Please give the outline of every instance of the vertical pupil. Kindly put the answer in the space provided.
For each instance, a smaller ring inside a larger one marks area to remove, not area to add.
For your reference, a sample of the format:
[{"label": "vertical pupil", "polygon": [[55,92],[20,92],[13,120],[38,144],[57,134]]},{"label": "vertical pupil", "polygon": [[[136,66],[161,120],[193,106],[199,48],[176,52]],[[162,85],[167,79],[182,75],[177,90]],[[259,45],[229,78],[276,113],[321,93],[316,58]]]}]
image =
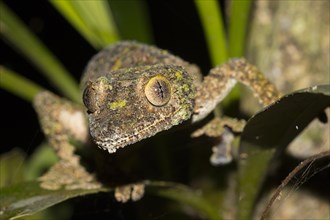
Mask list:
[{"label": "vertical pupil", "polygon": [[167,79],[161,76],[156,76],[152,78],[151,78],[145,87],[145,95],[149,102],[155,106],[162,106],[166,104],[169,100],[171,95],[171,90],[169,82]]},{"label": "vertical pupil", "polygon": [[156,83],[157,81],[157,85],[158,87],[156,89],[159,94],[159,96],[163,99],[164,99],[164,95],[165,96],[162,84],[157,80]]}]

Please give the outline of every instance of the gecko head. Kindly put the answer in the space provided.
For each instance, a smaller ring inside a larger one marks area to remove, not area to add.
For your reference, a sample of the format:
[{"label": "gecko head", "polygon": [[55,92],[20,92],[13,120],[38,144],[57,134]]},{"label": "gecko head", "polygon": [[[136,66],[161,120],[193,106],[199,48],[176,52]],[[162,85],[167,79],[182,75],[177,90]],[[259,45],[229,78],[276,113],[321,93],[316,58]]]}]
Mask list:
[{"label": "gecko head", "polygon": [[141,66],[132,68],[122,69],[110,72],[92,82],[88,82],[84,90],[83,97],[83,101],[87,109],[90,132],[93,139],[98,146],[112,153],[119,149],[154,135],[159,132],[170,128],[190,118],[193,110],[195,91],[192,80],[188,73],[182,68],[178,66],[168,65],[153,65],[151,66]]}]

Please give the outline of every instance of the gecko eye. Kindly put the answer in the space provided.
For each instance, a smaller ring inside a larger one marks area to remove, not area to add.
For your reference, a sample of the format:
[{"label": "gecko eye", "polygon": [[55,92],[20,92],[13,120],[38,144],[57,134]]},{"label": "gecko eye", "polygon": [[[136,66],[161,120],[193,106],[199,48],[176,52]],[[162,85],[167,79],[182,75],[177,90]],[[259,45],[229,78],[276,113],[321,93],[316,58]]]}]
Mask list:
[{"label": "gecko eye", "polygon": [[86,107],[88,110],[88,112],[92,113],[96,111],[97,111],[98,108],[96,100],[97,100],[97,93],[95,89],[96,88],[93,88],[92,84],[89,84],[85,89],[83,93],[83,102]]},{"label": "gecko eye", "polygon": [[85,89],[83,93],[83,102],[87,109],[88,109],[88,113],[93,113],[101,109],[99,108],[104,105],[107,93],[107,91],[109,87],[109,83],[107,79],[103,77],[100,77],[100,78],[95,81],[97,82],[89,82]]},{"label": "gecko eye", "polygon": [[171,90],[170,83],[165,77],[159,76],[155,76],[149,80],[145,87],[145,95],[147,99],[152,105],[157,106],[162,106],[166,104],[167,104],[170,99],[171,95]]}]

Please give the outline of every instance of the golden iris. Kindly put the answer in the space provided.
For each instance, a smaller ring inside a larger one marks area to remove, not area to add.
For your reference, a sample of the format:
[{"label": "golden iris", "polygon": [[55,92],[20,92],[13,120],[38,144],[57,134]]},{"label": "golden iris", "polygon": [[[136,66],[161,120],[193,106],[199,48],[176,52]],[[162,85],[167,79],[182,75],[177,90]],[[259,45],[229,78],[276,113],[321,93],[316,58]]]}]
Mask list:
[{"label": "golden iris", "polygon": [[170,99],[171,95],[171,88],[170,83],[165,77],[161,76],[155,76],[149,80],[145,87],[145,95],[147,99],[152,105],[160,107],[168,103]]}]

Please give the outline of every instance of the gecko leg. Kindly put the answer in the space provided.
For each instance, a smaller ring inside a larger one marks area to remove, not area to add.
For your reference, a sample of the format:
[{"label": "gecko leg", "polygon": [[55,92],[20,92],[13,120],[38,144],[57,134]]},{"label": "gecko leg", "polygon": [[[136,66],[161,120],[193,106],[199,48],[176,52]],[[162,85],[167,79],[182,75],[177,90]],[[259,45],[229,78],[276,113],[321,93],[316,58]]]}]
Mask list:
[{"label": "gecko leg", "polygon": [[83,110],[79,105],[74,105],[70,102],[60,98],[48,91],[43,91],[36,95],[34,99],[34,107],[38,115],[42,129],[47,138],[49,143],[53,148],[59,158],[59,161],[49,169],[49,171],[39,178],[42,188],[53,190],[59,189],[63,186],[68,189],[74,189],[81,188],[88,189],[100,187],[100,184],[95,180],[94,176],[87,172],[80,164],[80,159],[78,155],[74,154],[75,147],[70,142],[71,138],[83,143],[86,143],[88,139],[88,131],[86,118]]},{"label": "gecko leg", "polygon": [[[222,65],[216,67],[211,70],[209,75],[205,77],[202,85],[197,88],[197,90],[194,113],[192,120],[194,122],[201,120],[207,116],[226,96],[238,81],[250,88],[258,99],[260,103],[266,106],[276,101],[280,97],[280,93],[272,83],[268,81],[262,72],[242,58],[237,59],[232,59],[228,62]],[[202,135],[206,135],[210,137],[219,137],[223,134],[222,141],[213,147],[213,153],[210,160],[213,165],[230,163],[232,157],[229,155],[230,149],[220,149],[223,148],[230,148],[230,142],[233,138],[230,130],[225,128],[225,126],[230,127],[235,132],[240,132],[243,130],[245,123],[243,120],[239,120],[227,118],[222,118],[216,117],[203,127],[192,134],[193,137],[197,137]]]},{"label": "gecko leg", "polygon": [[237,82],[239,82],[245,85],[252,90],[254,95],[258,98],[259,102],[266,106],[274,102],[280,97],[280,93],[272,83],[266,79],[265,75],[253,65],[249,63],[243,58],[230,59],[229,62],[211,69],[210,73],[205,77],[201,85],[197,88],[194,113],[192,120],[194,122],[201,120],[206,117],[209,113],[213,111],[217,104],[223,100],[231,90]]},{"label": "gecko leg", "polygon": [[[89,137],[88,132],[87,122],[83,108],[59,97],[47,91],[43,91],[36,96],[34,100],[34,106],[38,115],[42,129],[47,138],[49,143],[53,148],[60,160],[50,168],[49,171],[39,178],[40,184],[41,187],[49,190],[55,190],[64,186],[67,189],[93,189],[101,187],[101,185],[92,174],[86,171],[84,167],[80,165],[80,157],[74,153],[75,148],[70,142],[71,138],[81,143],[87,143]],[[130,198],[133,202],[138,200],[144,195],[144,186],[142,182],[138,184],[131,184],[127,186],[116,187],[115,192],[115,199],[120,202],[127,202]]]}]

